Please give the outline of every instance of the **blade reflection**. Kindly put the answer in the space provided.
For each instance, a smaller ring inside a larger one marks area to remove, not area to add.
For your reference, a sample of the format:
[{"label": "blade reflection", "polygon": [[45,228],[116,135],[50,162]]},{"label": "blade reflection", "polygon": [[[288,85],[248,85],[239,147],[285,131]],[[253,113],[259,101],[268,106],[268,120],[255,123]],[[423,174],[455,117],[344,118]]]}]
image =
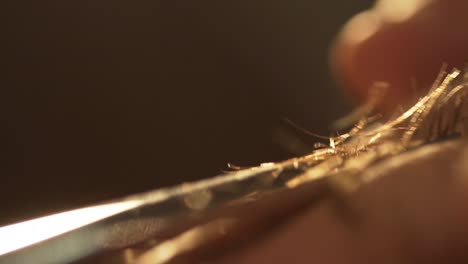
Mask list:
[{"label": "blade reflection", "polygon": [[95,206],[60,213],[23,222],[3,227],[0,228],[0,256],[14,251],[40,242],[57,236],[103,219],[140,206],[143,202],[136,200],[126,201]]}]

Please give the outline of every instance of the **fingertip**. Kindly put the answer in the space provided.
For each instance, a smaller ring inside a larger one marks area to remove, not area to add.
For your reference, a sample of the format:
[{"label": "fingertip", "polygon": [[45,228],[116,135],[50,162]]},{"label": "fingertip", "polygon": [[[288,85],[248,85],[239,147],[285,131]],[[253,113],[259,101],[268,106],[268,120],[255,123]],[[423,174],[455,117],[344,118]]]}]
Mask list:
[{"label": "fingertip", "polygon": [[391,87],[385,102],[381,107],[384,111],[391,111],[399,104],[404,104],[414,97],[413,83],[416,82],[417,86],[421,93],[428,88],[444,63],[454,67],[463,67],[464,63],[468,61],[468,35],[464,33],[464,24],[468,23],[468,18],[462,14],[468,7],[468,2],[460,0],[443,1],[413,0],[381,0],[372,9],[361,13],[352,18],[344,27],[332,46],[330,60],[332,69],[340,85],[346,92],[363,101],[367,96],[367,91],[374,82],[388,82]]}]

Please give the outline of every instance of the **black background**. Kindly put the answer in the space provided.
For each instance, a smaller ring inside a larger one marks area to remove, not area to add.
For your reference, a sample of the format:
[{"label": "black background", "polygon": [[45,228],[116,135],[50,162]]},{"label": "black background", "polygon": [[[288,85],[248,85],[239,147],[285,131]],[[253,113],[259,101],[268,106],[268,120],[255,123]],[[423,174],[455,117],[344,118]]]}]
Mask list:
[{"label": "black background", "polygon": [[[1,188],[0,225],[6,223],[138,192],[219,174],[228,162],[246,166],[283,159],[292,156],[273,136],[278,129],[290,129],[280,119],[286,117],[314,132],[328,134],[327,126],[332,120],[346,113],[348,105],[333,84],[327,65],[328,47],[342,24],[355,13],[370,5],[370,0],[349,1],[279,0],[174,0],[126,1],[122,0],[36,1],[7,0],[0,3],[1,36],[0,53],[0,83],[1,157],[0,170]],[[303,138],[311,143],[317,139]]]}]

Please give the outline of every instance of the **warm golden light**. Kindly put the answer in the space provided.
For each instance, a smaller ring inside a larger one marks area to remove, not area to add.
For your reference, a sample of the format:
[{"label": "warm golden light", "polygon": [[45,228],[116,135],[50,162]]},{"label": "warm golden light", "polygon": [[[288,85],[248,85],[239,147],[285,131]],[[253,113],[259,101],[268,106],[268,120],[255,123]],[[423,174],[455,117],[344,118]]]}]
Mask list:
[{"label": "warm golden light", "polygon": [[207,224],[195,227],[173,238],[163,242],[139,257],[135,263],[142,264],[160,264],[169,262],[174,258],[184,253],[201,246],[204,244],[211,242],[225,235],[228,229],[232,228],[236,223],[236,221],[232,219],[219,219],[221,220],[216,220]]},{"label": "warm golden light", "polygon": [[19,223],[0,228],[0,256],[14,251],[34,244],[57,236],[108,217],[115,215],[122,212],[139,206],[142,202],[133,200],[135,201],[128,201],[101,205],[74,210]]},{"label": "warm golden light", "polygon": [[372,9],[360,13],[353,17],[350,21],[344,28],[342,34],[347,43],[356,44],[364,42],[373,36],[383,25],[391,23],[401,23],[410,19],[415,15],[423,8],[433,2],[432,0],[379,0]]},{"label": "warm golden light", "polygon": [[379,14],[385,22],[396,23],[404,22],[412,17],[420,10],[432,2],[427,0],[390,0],[392,1],[385,0],[381,0],[376,3],[375,9]]},{"label": "warm golden light", "polygon": [[344,27],[343,31],[343,35],[346,41],[352,44],[357,44],[365,41],[371,37],[376,33],[380,26],[381,22],[374,12],[370,11],[365,11],[353,17],[349,23]]}]

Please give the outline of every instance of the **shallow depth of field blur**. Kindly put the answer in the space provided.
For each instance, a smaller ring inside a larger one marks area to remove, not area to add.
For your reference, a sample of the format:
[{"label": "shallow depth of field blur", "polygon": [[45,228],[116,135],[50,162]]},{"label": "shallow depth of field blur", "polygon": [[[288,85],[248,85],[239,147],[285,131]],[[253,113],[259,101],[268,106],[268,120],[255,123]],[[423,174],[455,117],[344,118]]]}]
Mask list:
[{"label": "shallow depth of field blur", "polygon": [[241,166],[252,166],[262,162],[282,160],[293,155],[279,140],[285,133],[310,144],[318,140],[304,135],[281,120],[286,118],[313,132],[329,135],[328,125],[348,111],[353,102],[340,94],[334,83],[327,64],[328,47],[341,25],[354,14],[370,5],[370,0],[343,1],[339,0],[316,1],[310,0],[179,0],[125,1],[121,0],[77,1],[31,1],[5,1],[0,4],[0,16],[3,20],[1,59],[6,68],[0,73],[0,86],[2,90],[0,118],[2,122],[0,178],[0,225],[147,190],[218,175],[230,163]]}]

